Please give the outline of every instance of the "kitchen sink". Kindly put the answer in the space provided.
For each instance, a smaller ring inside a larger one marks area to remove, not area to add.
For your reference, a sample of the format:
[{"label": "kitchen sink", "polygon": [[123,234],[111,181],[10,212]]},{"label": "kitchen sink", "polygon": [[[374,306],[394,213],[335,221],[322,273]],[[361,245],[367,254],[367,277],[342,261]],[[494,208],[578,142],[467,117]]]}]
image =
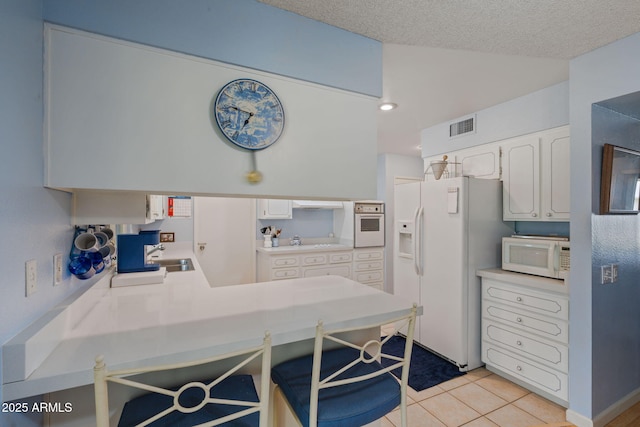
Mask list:
[{"label": "kitchen sink", "polygon": [[164,259],[152,260],[151,263],[160,265],[161,267],[165,267],[167,272],[191,271],[195,270],[193,263],[191,258],[185,258],[181,259]]}]

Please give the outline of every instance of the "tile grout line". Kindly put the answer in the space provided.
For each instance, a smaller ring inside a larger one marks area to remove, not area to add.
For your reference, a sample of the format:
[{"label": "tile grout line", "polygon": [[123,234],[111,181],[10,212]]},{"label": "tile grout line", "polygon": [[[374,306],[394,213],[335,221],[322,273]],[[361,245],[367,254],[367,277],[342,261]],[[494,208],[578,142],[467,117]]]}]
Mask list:
[{"label": "tile grout line", "polygon": [[[408,396],[411,400],[407,407],[417,404],[425,411],[444,425],[448,425],[442,420],[420,403],[438,396],[446,394],[469,409],[479,414],[479,416],[473,418],[457,427],[462,427],[468,424],[483,418],[492,423],[497,424],[487,416],[506,407],[512,406],[534,418],[539,421],[540,425],[545,425],[546,421],[542,420],[539,416],[515,404],[519,401],[535,393],[526,390],[525,394],[513,400],[509,400],[480,384],[478,384],[478,381],[496,374],[490,371],[486,370],[480,376],[476,375],[465,378],[466,382],[457,385],[451,388],[447,389],[440,387],[436,393],[420,400],[414,399],[419,392],[411,388],[414,397]],[[506,402],[498,407],[484,414],[474,408],[451,393],[452,391],[470,384],[475,384],[493,396]],[[395,425],[388,417],[387,420],[390,424]],[[432,387],[438,387],[438,385]]]},{"label": "tile grout line", "polygon": [[[545,423],[537,416],[524,409],[514,405],[518,401],[532,394],[530,391],[523,395],[512,401],[508,401],[491,390],[476,383],[480,380],[496,374],[490,372],[490,373],[481,377],[478,377],[472,380],[469,380],[465,383],[445,390],[441,393],[436,394],[420,401],[414,401],[414,403],[420,404],[420,402],[425,401],[433,397],[443,394],[447,394],[454,399],[475,412],[480,414],[480,415],[457,427],[461,427],[481,418],[485,418],[493,423],[491,419],[486,416],[506,407],[513,405],[542,423]],[[506,402],[506,403],[496,408],[489,412],[482,414],[465,402],[459,399],[454,395],[450,393],[453,389],[454,390],[465,386],[469,384],[476,384],[476,385],[492,395]],[[422,405],[420,405],[422,408],[443,424],[447,424]]]}]

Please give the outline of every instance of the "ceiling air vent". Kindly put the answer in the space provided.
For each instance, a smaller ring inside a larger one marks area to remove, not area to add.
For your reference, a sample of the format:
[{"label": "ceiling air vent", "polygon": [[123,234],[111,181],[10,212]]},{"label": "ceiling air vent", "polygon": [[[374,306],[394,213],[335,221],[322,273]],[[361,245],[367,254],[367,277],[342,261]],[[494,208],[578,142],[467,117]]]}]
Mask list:
[{"label": "ceiling air vent", "polygon": [[466,134],[475,132],[475,116],[459,121],[450,125],[450,138],[460,136]]}]

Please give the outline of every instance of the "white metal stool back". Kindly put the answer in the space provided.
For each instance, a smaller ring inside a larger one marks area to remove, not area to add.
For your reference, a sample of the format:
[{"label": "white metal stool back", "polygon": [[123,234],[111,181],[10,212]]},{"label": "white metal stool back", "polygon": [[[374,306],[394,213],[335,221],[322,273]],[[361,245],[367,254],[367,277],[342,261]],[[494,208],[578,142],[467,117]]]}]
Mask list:
[{"label": "white metal stool back", "polygon": [[[264,427],[268,426],[269,394],[270,388],[269,375],[271,364],[271,335],[267,332],[264,337],[262,345],[212,357],[174,364],[150,366],[140,368],[108,371],[103,356],[97,356],[94,371],[94,379],[97,427],[109,427],[108,382],[118,383],[150,392],[172,397],[174,403],[169,408],[165,409],[137,425],[145,426],[175,411],[179,411],[183,413],[193,413],[208,404],[233,405],[248,408],[220,418],[200,424],[197,427],[216,426],[254,413],[259,412],[259,426]],[[184,385],[177,390],[171,390],[124,378],[128,376],[152,372],[166,371],[196,366],[246,355],[244,359],[211,382],[207,384],[197,381],[190,382]],[[262,357],[261,366],[260,394],[257,402],[220,398],[211,398],[208,391],[226,379],[231,377],[241,369],[260,356]],[[180,393],[193,387],[205,390],[205,396],[201,403],[194,407],[183,407],[179,402]]]},{"label": "white metal stool back", "polygon": [[[319,424],[318,417],[318,408],[321,400],[320,391],[324,389],[365,381],[385,375],[391,376],[390,372],[399,368],[401,369],[400,390],[400,405],[402,426],[407,427],[407,390],[411,355],[417,310],[415,303],[409,314],[394,319],[355,328],[347,328],[331,330],[325,330],[321,321],[317,324],[311,375],[311,386],[309,400],[309,421],[301,419],[294,408],[294,404],[287,398],[287,393],[279,382],[283,383],[287,381],[278,381],[278,365],[272,371],[272,378],[276,382],[277,390],[283,394],[290,408],[297,418],[300,424],[315,427]],[[333,373],[321,379],[322,356],[330,357],[334,350],[323,351],[323,343],[328,340],[340,344],[343,348],[347,347],[357,351],[351,354],[360,354],[355,360],[348,361]],[[359,345],[336,336],[344,333],[381,327],[389,324],[394,324],[394,331],[380,340],[371,340],[363,345]],[[406,342],[402,357],[383,353],[382,346],[393,336],[406,326]],[[366,373],[355,374],[355,376],[343,375],[358,364],[373,365]],[[348,401],[356,401],[359,396],[351,394],[343,399],[348,406]],[[383,359],[387,359],[391,361],[388,366],[381,366],[379,362]]]}]

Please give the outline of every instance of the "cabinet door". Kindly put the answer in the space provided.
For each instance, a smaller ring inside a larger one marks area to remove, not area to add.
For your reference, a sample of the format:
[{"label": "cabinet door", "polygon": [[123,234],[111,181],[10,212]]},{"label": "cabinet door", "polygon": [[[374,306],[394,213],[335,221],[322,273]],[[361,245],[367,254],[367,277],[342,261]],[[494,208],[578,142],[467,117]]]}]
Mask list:
[{"label": "cabinet door", "polygon": [[73,212],[72,223],[76,225],[103,224],[147,224],[156,220],[150,217],[150,196],[144,194],[132,192],[78,190],[73,193]]},{"label": "cabinet door", "polygon": [[166,200],[167,200],[166,196],[158,195],[150,195],[146,197],[148,197],[149,209],[149,218],[153,220],[161,220],[165,218],[165,210]]},{"label": "cabinet door", "polygon": [[516,138],[505,142],[503,146],[503,220],[537,220],[540,215],[540,139],[537,135]]},{"label": "cabinet door", "polygon": [[332,266],[328,266],[313,268],[303,268],[303,277],[312,277],[328,275],[336,275],[341,276],[347,278],[351,278],[351,270],[350,265],[346,264]]},{"label": "cabinet door", "polygon": [[455,153],[455,160],[461,164],[462,171],[462,175],[486,179],[496,179],[500,178],[500,163],[499,144],[494,143],[490,144],[484,144],[480,146],[468,149]]},{"label": "cabinet door", "polygon": [[559,398],[565,403],[568,399],[568,375],[564,373],[551,369],[549,369],[536,363],[503,350],[483,341],[482,346],[482,359],[487,365],[495,367],[499,370],[507,373],[531,385],[535,388],[543,391],[551,395]]},{"label": "cabinet door", "polygon": [[330,253],[329,256],[329,263],[333,264],[340,263],[344,263],[351,262],[352,260],[352,253],[350,252],[340,252],[338,253]]},{"label": "cabinet door", "polygon": [[315,265],[319,265],[326,264],[328,260],[327,254],[321,253],[309,253],[301,256],[302,260],[302,266]]},{"label": "cabinet door", "polygon": [[568,221],[570,217],[570,144],[569,129],[565,127],[546,135],[542,141],[541,151],[542,175],[541,209],[542,219],[550,221]]},{"label": "cabinet door", "polygon": [[258,199],[258,211],[257,213],[258,219],[292,219],[292,204],[291,200],[267,199]]}]

